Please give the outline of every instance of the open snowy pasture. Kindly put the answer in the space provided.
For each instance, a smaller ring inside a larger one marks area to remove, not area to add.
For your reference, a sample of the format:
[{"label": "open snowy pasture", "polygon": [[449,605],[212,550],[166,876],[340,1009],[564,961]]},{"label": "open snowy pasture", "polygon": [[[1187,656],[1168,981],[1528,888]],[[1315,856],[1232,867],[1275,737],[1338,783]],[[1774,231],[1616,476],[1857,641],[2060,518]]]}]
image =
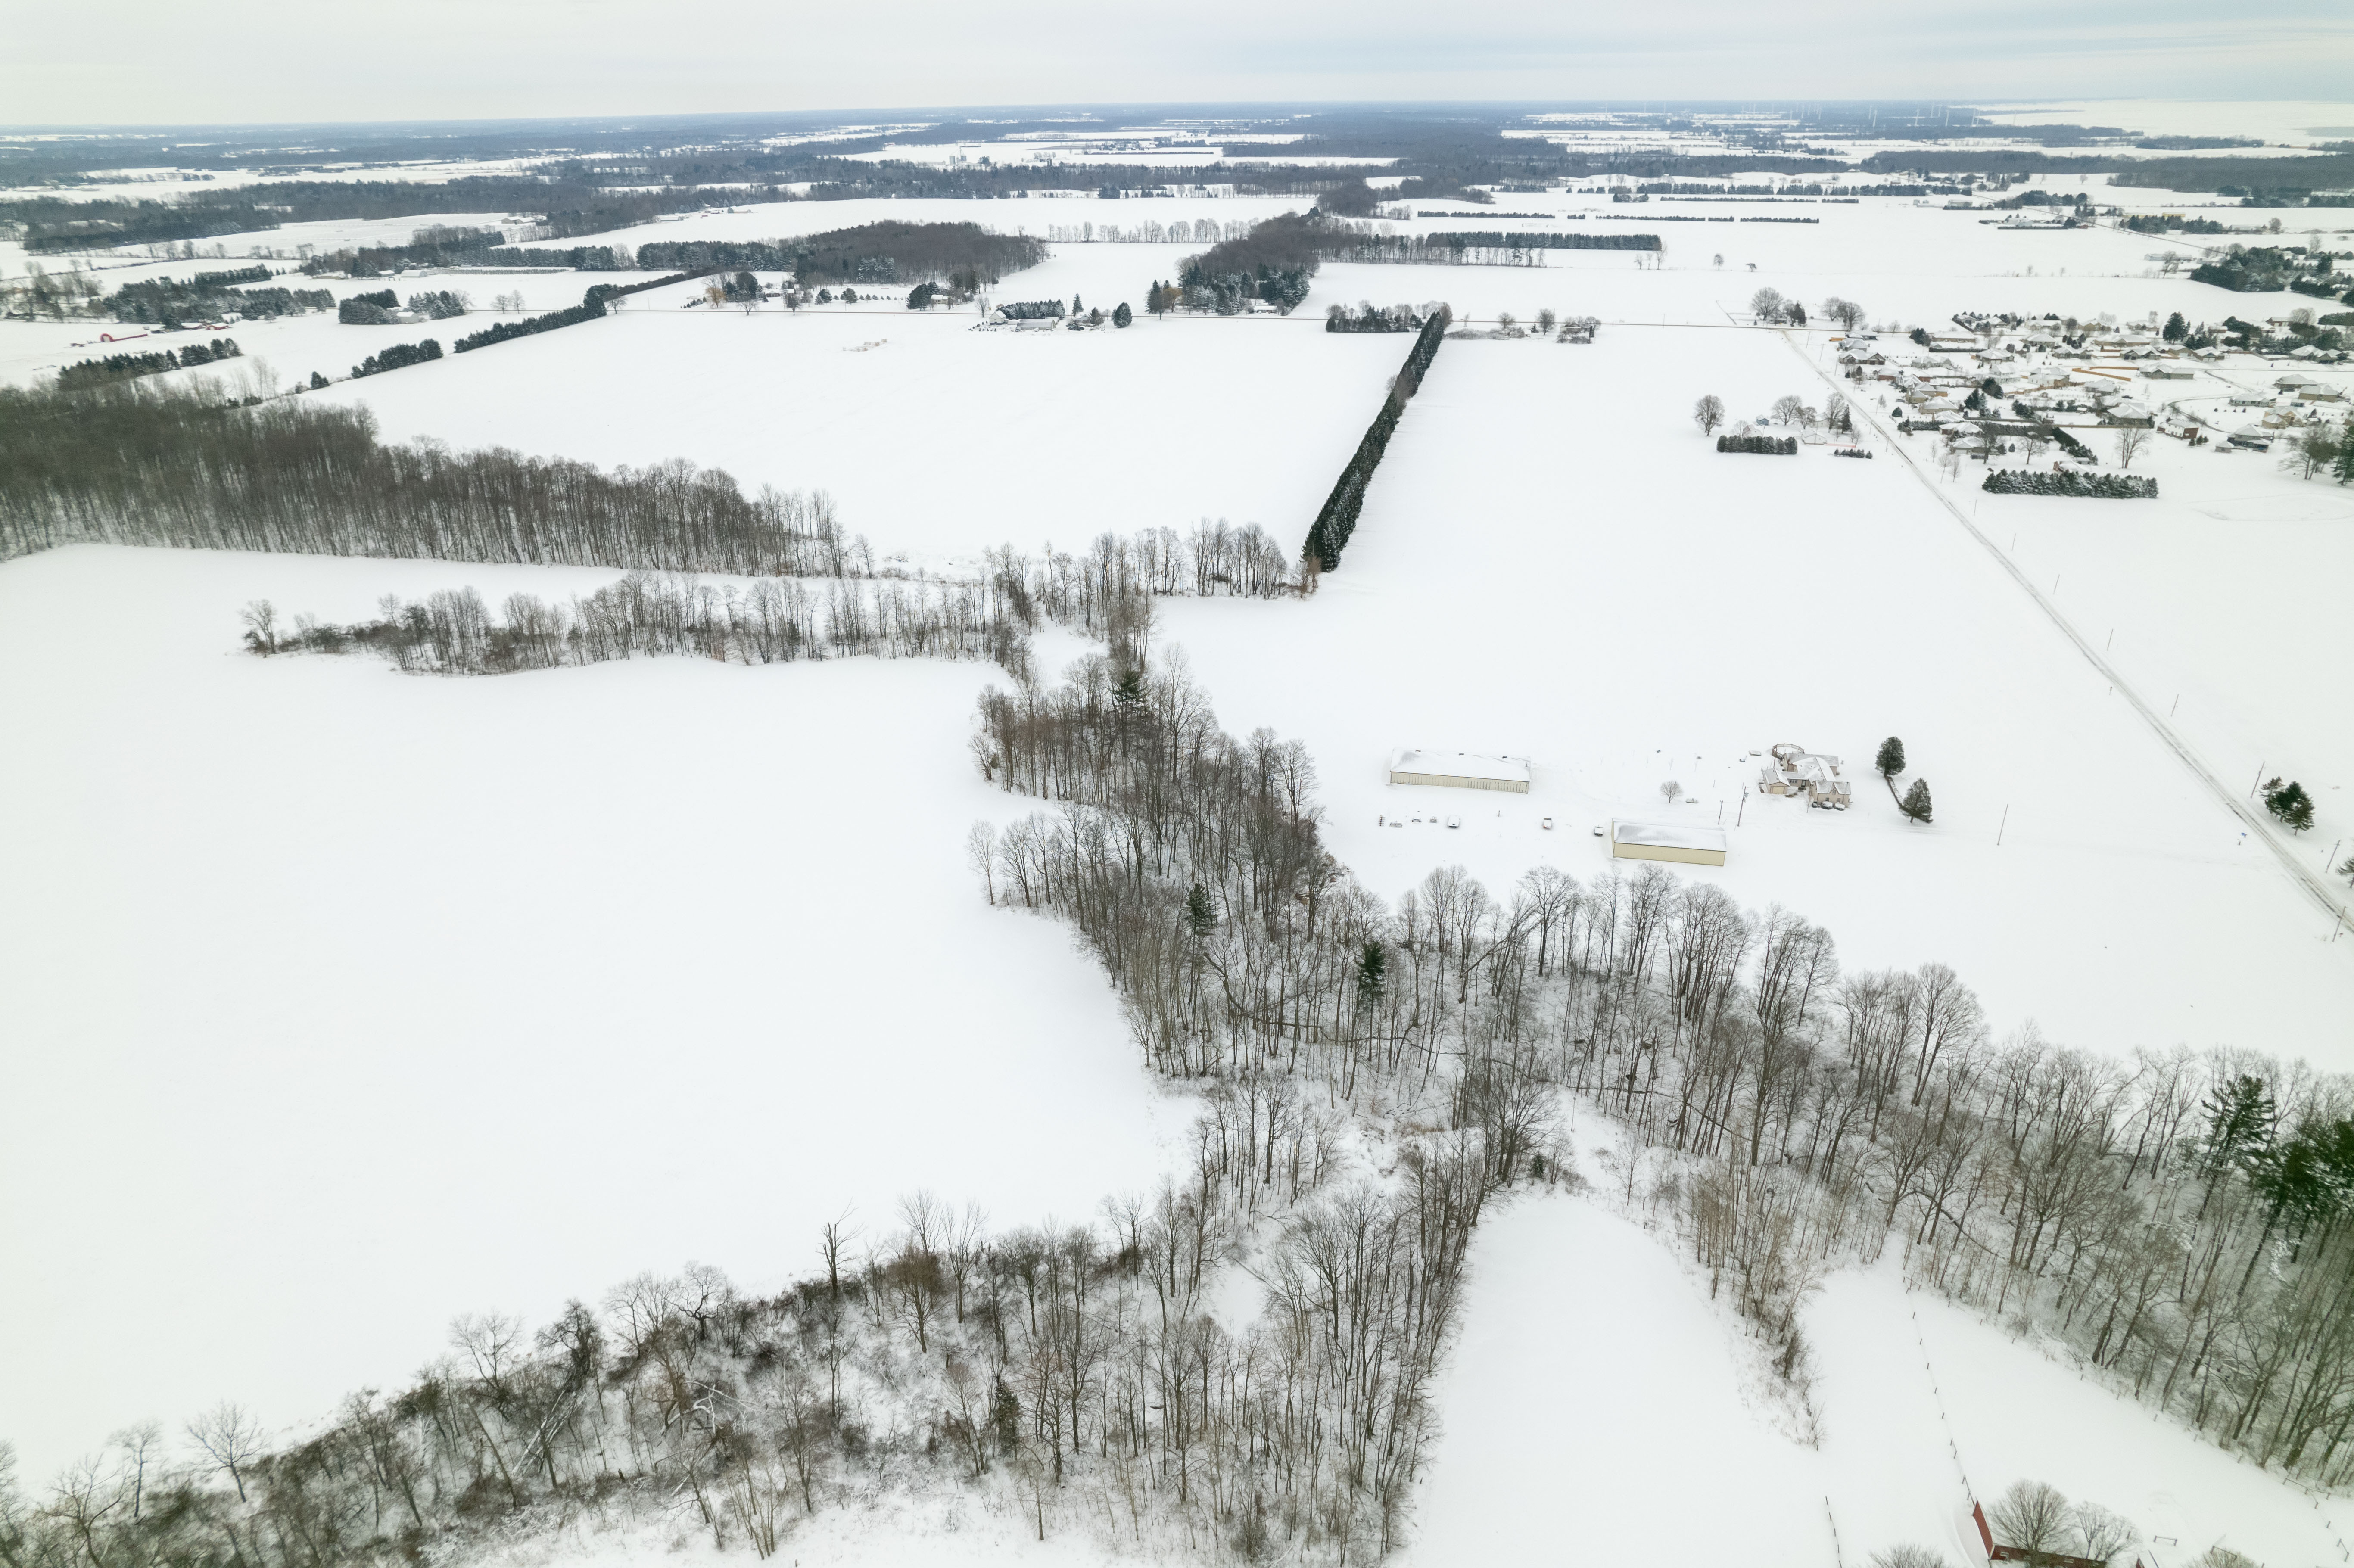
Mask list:
[{"label": "open snowy pasture", "polygon": [[2184,1568],[2218,1543],[2274,1566],[2337,1562],[2346,1512],[2236,1459],[1975,1316],[1902,1287],[1891,1257],[1873,1270],[1836,1275],[1806,1311],[1819,1445],[1810,1448],[1790,1436],[1791,1420],[1758,1392],[1770,1376],[1728,1307],[1709,1298],[1707,1278],[1669,1243],[1588,1196],[1526,1199],[1484,1223],[1473,1248],[1463,1332],[1437,1395],[1441,1429],[1404,1563],[1417,1568],[1521,1561],[1746,1563],[1764,1568],[1817,1568],[1914,1542],[1963,1563],[1983,1556],[1966,1511],[1970,1495],[1989,1502],[2016,1479],[2040,1480],[2120,1512],[2144,1534],[2132,1551],[2153,1568]]},{"label": "open snowy pasture", "polygon": [[324,1417],[354,1388],[391,1385],[441,1352],[452,1314],[505,1309],[541,1324],[567,1299],[695,1260],[763,1288],[816,1270],[818,1226],[842,1214],[878,1239],[919,1187],[1009,1226],[1082,1214],[1176,1165],[1162,1140],[1190,1118],[1138,1065],[1110,988],[1059,926],[989,907],[961,853],[969,822],[1024,809],[973,775],[963,742],[990,665],[852,660],[761,668],[652,660],[489,680],[409,679],[374,657],[252,659],[238,650],[237,609],[253,598],[343,620],[369,615],[378,596],[461,587],[559,597],[610,580],[604,572],[80,546],[0,566],[0,726],[15,765],[0,775],[0,1035],[10,1043],[9,1133],[0,1143],[0,1248],[11,1262],[0,1331],[28,1351],[0,1360],[0,1425],[38,1480],[132,1420],[182,1421],[222,1397],[249,1403],[272,1426]]},{"label": "open snowy pasture", "polygon": [[829,490],[846,526],[886,554],[971,555],[996,545],[1082,546],[1100,532],[1190,526],[1205,517],[1259,523],[1287,540],[1299,537],[1362,433],[1402,352],[1397,339],[1335,334],[1279,319],[1140,321],[1127,331],[976,331],[974,315],[818,306],[797,313],[676,309],[658,290],[610,318],[314,393],[368,405],[389,440],[423,436],[637,466],[683,456],[729,471],[746,486]]},{"label": "open snowy pasture", "polygon": [[[2338,644],[2346,582],[2354,579],[2354,490],[2282,471],[2280,444],[2270,454],[2237,450],[2220,440],[2194,448],[2176,440],[2151,438],[2129,470],[2159,480],[2158,499],[2111,503],[1982,493],[1983,465],[1966,461],[1950,480],[1935,466],[1936,437],[1925,431],[1909,439],[1890,435],[1977,524],[2196,747],[2217,774],[2245,792],[2272,776],[2300,779],[2316,800],[2315,827],[2292,841],[2317,871],[2341,864],[2354,842],[2354,734],[2335,717],[2345,708],[2345,660]],[[2231,381],[2266,390],[2280,366],[2201,372],[2184,405],[2228,430],[2234,421],[2216,405]],[[2115,431],[2089,436],[2105,466],[2114,471]],[[2152,383],[2153,396],[2173,400],[2181,383]]]},{"label": "open snowy pasture", "polygon": [[[1584,349],[1533,340],[1448,342],[1398,429],[1341,567],[1304,603],[1175,602],[1160,618],[1235,732],[1264,724],[1304,739],[1318,764],[1332,848],[1370,885],[1393,899],[1437,865],[1459,862],[1496,890],[1543,863],[1590,878],[1612,865],[1594,829],[1615,818],[1726,828],[1729,865],[1679,870],[1715,880],[1753,908],[1781,904],[1829,927],[1850,970],[1945,961],[1982,991],[1999,1032],[2035,1020],[2055,1040],[2117,1054],[2139,1046],[2244,1044],[2339,1068],[2354,1064],[2342,1022],[2354,977],[2354,946],[2329,943],[2330,922],[1897,458],[1842,461],[1816,447],[1787,459],[1717,454],[1687,418],[1697,394],[1717,392],[1734,413],[1760,411],[1784,392],[1825,397],[1809,356],[1770,334],[1619,328]],[[1527,796],[1389,786],[1387,760],[1405,747],[1528,757],[1535,783]],[[1845,758],[1856,803],[1840,813],[1755,792],[1760,752],[1784,740]],[[1909,825],[1870,766],[1881,739],[1893,734],[1934,792],[1935,823]]]}]

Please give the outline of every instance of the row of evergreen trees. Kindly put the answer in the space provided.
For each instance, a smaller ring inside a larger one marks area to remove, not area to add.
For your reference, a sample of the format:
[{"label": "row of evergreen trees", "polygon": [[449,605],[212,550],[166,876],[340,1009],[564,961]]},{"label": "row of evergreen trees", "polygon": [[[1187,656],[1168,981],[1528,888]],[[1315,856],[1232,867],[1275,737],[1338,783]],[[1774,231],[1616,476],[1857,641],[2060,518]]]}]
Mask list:
[{"label": "row of evergreen trees", "polygon": [[109,356],[80,362],[63,369],[58,374],[57,389],[62,392],[81,391],[112,383],[241,356],[241,350],[232,338],[223,338],[190,343],[177,351],[166,350]]},{"label": "row of evergreen trees", "polygon": [[1327,308],[1326,331],[1332,333],[1396,333],[1419,332],[1425,320],[1409,305],[1401,303],[1382,309],[1364,302],[1353,308],[1336,303]]},{"label": "row of evergreen trees", "polygon": [[1387,391],[1381,408],[1344,469],[1309,532],[1303,549],[1303,564],[1313,572],[1335,570],[1356,525],[1365,493],[1408,400],[1416,394],[1437,353],[1451,320],[1451,311],[1443,304],[1423,324],[1418,339]]},{"label": "row of evergreen trees", "polygon": [[2088,473],[2069,469],[2048,473],[2002,468],[1988,473],[1980,488],[1989,493],[2045,495],[2122,499],[2155,499],[2158,494],[2158,481],[2153,477],[2126,474]]},{"label": "row of evergreen trees", "polygon": [[392,345],[366,357],[362,363],[352,367],[352,378],[360,378],[442,358],[442,350],[437,340],[428,339],[418,344]]},{"label": "row of evergreen trees", "polygon": [[1766,455],[1795,455],[1799,448],[1796,438],[1758,435],[1738,435],[1727,433],[1719,435],[1716,440],[1716,450],[1720,452],[1761,454]]},{"label": "row of evergreen trees", "polygon": [[614,290],[603,293],[593,288],[581,305],[515,322],[499,322],[458,339],[453,352],[461,353],[599,319],[608,314],[603,300],[611,294],[634,291]]}]

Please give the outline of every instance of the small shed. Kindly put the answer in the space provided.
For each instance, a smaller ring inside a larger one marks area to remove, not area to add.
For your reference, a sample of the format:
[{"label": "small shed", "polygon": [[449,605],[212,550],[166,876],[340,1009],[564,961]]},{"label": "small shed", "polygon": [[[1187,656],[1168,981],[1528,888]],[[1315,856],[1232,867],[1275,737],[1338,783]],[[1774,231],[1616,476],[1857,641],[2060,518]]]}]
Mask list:
[{"label": "small shed", "polygon": [[1398,754],[1390,764],[1388,781],[1394,785],[1421,785],[1528,793],[1532,776],[1527,759],[1479,754],[1408,749]]},{"label": "small shed", "polygon": [[1612,820],[1609,839],[1613,857],[1721,866],[1726,863],[1726,836],[1721,830],[1707,827],[1634,822]]}]

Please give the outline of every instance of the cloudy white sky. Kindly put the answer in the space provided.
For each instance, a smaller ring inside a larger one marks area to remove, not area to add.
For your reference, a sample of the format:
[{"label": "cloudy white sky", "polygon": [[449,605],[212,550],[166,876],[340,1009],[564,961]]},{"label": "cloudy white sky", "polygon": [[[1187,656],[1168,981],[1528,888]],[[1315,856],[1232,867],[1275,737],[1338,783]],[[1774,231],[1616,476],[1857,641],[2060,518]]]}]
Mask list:
[{"label": "cloudy white sky", "polygon": [[1085,101],[1794,98],[1996,100],[2055,98],[2343,99],[2354,67],[2354,5],[2348,0],[1999,0],[1966,8],[1907,0],[1740,0],[1628,5],[1622,0],[1450,0],[1442,5],[1380,0],[1142,6],[1012,0],[984,5],[742,4],[653,5],[613,0],[408,0],[398,5],[292,4],[288,0],[121,0],[105,7],[14,5],[0,53],[0,122],[25,124],[241,122],[639,114]]}]

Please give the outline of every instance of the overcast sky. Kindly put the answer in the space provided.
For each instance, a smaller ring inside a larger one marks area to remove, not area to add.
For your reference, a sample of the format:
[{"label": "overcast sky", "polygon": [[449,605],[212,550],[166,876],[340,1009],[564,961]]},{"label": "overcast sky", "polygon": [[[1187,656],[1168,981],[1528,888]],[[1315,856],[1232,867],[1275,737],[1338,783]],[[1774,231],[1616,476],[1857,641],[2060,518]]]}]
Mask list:
[{"label": "overcast sky", "polygon": [[1015,0],[985,5],[729,5],[660,6],[610,0],[410,0],[396,5],[287,4],[287,0],[131,0],[101,7],[16,5],[0,47],[0,121],[10,124],[268,122],[748,111],[920,105],[1374,100],[2194,98],[2344,100],[2354,94],[2354,2],[2326,0],[1999,0],[1965,9],[1919,0],[1532,4],[1482,0],[1132,6]]}]

